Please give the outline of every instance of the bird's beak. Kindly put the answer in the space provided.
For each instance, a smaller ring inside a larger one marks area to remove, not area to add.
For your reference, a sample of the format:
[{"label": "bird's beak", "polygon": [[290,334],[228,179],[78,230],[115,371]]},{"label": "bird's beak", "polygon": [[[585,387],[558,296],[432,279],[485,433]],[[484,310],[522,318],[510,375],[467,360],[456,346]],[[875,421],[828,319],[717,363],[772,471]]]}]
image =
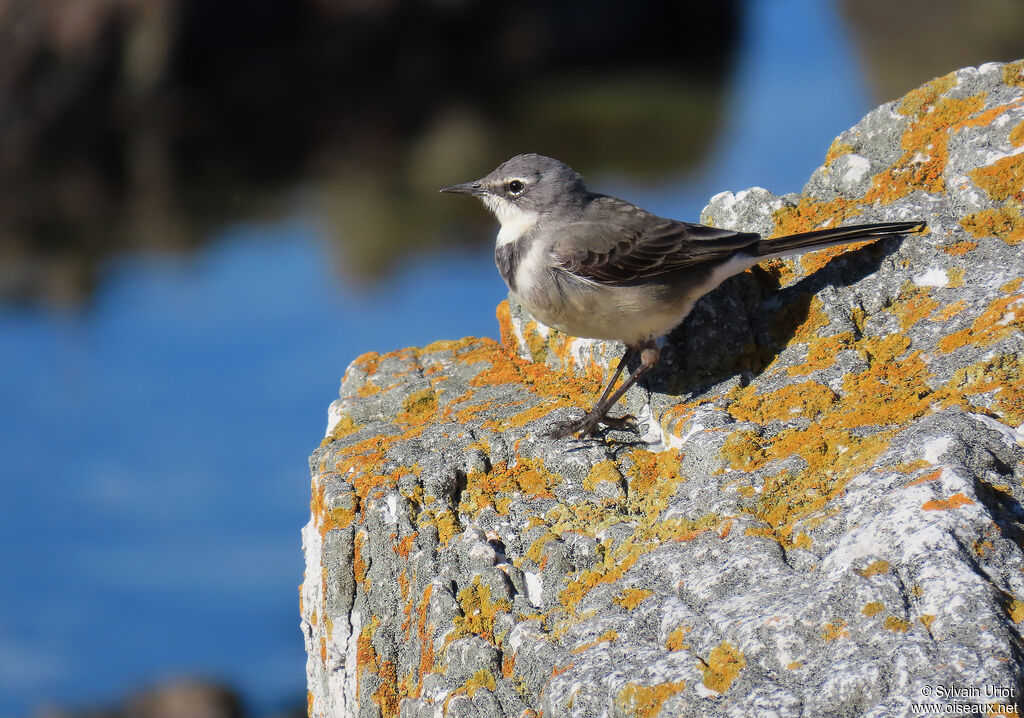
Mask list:
[{"label": "bird's beak", "polygon": [[486,193],[479,180],[449,186],[441,189],[440,192],[460,193],[476,195],[481,195]]}]

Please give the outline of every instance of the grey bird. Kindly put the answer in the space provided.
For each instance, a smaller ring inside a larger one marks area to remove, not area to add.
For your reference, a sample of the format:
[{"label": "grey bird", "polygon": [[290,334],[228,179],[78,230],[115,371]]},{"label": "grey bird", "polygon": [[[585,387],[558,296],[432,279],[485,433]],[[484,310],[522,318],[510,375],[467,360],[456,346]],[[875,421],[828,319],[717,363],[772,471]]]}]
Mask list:
[{"label": "grey bird", "polygon": [[[853,242],[872,240],[920,231],[927,225],[919,221],[868,224],[824,229],[765,241],[756,233],[738,232],[659,217],[627,201],[590,191],[576,171],[556,159],[536,154],[519,154],[480,179],[443,188],[441,192],[465,193],[479,197],[500,222],[495,249],[496,264],[513,297],[538,321],[576,337],[623,341],[627,348],[599,401],[583,418],[558,425],[548,434],[556,438],[595,435],[600,425],[625,429],[633,417],[609,418],[608,411],[639,378],[655,366],[659,358],[657,340],[682,322],[698,300],[728,278],[766,260]],[[613,389],[627,362],[639,352],[640,365],[617,389]]]}]

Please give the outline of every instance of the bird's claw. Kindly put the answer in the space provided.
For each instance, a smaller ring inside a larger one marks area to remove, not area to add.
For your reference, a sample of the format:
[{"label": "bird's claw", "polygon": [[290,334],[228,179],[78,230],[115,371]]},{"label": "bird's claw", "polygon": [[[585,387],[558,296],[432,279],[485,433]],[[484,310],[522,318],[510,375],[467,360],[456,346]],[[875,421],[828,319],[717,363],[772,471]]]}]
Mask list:
[{"label": "bird's claw", "polygon": [[617,430],[630,430],[636,428],[636,419],[631,414],[620,417],[611,417],[594,412],[590,412],[580,419],[558,423],[545,433],[546,437],[553,439],[560,439],[575,435],[579,438],[587,438],[595,436],[599,433],[599,426],[603,424],[609,428]]}]

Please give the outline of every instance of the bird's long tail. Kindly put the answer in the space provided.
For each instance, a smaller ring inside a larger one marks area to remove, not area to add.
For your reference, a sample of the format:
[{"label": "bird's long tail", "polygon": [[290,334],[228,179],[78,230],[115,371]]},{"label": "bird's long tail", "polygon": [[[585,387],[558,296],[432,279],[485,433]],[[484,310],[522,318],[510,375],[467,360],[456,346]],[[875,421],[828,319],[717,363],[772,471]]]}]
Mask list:
[{"label": "bird's long tail", "polygon": [[880,223],[848,226],[812,231],[769,240],[763,240],[756,245],[757,256],[763,259],[779,257],[860,241],[868,241],[922,231],[927,225],[922,221]]}]

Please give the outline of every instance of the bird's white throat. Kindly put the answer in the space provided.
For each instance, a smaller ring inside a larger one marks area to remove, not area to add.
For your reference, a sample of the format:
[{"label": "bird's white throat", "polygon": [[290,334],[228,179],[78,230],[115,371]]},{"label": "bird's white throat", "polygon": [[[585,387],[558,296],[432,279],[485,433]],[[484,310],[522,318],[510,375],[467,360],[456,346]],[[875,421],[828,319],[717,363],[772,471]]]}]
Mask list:
[{"label": "bird's white throat", "polygon": [[497,238],[497,247],[515,241],[524,234],[530,231],[536,224],[540,215],[536,212],[522,209],[504,198],[486,195],[484,201],[488,208],[497,218],[501,226]]}]

